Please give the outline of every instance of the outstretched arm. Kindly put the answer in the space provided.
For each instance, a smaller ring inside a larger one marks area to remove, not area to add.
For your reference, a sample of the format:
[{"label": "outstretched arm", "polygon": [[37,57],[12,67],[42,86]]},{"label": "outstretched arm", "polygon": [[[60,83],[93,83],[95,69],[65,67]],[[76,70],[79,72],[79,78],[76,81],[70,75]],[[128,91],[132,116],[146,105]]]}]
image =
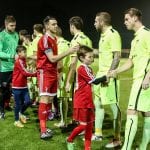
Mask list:
[{"label": "outstretched arm", "polygon": [[114,53],[113,51],[113,60],[111,66],[109,70],[113,70],[117,68],[119,64],[120,60],[120,52],[119,51],[115,51]]},{"label": "outstretched arm", "polygon": [[103,82],[107,81],[107,77],[105,76],[101,76],[103,77],[96,78],[90,83],[92,83],[96,85]]},{"label": "outstretched arm", "polygon": [[58,61],[71,54],[75,52],[79,49],[79,48],[78,44],[77,46],[72,47],[67,50],[64,52],[58,55],[53,55],[53,53],[51,49],[46,50],[45,53],[47,56],[50,62],[51,61],[53,63],[54,63]]}]

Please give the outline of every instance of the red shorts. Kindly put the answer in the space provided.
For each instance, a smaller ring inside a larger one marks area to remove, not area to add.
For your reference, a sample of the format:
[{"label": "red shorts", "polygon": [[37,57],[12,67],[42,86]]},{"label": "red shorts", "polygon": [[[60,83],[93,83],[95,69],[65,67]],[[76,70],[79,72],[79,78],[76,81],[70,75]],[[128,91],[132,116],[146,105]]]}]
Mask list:
[{"label": "red shorts", "polygon": [[39,90],[39,94],[40,96],[44,95],[51,96],[55,96],[57,93],[57,75],[51,75],[50,71],[45,70],[41,69],[39,69],[37,75],[38,84]]},{"label": "red shorts", "polygon": [[74,108],[73,116],[74,120],[81,122],[94,122],[95,119],[94,110],[93,108]]}]

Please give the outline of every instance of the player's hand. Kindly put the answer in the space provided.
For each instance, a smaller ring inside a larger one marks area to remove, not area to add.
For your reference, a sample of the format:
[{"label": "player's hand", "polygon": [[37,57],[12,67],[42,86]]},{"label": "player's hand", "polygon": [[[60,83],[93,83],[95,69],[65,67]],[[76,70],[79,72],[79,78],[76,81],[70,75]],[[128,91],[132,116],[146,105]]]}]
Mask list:
[{"label": "player's hand", "polygon": [[107,87],[108,86],[108,82],[106,81],[102,82],[101,83],[101,87]]},{"label": "player's hand", "polygon": [[147,90],[145,89],[149,88],[150,84],[150,79],[147,77],[145,77],[142,83],[142,89]]},{"label": "player's hand", "polygon": [[117,70],[112,70],[108,72],[107,77],[112,78],[116,78],[117,76]]},{"label": "player's hand", "polygon": [[80,45],[76,45],[76,46],[70,48],[70,53],[73,53],[78,51],[80,47]]}]

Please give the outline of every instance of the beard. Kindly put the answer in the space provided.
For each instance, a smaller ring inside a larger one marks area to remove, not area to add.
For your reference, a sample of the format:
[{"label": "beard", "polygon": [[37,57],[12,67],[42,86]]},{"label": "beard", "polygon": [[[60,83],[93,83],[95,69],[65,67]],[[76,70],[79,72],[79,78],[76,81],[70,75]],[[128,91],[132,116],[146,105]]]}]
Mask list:
[{"label": "beard", "polygon": [[95,29],[98,31],[96,32],[101,32],[101,28],[99,27]]},{"label": "beard", "polygon": [[16,30],[14,29],[10,29],[6,28],[7,32],[12,33]]}]

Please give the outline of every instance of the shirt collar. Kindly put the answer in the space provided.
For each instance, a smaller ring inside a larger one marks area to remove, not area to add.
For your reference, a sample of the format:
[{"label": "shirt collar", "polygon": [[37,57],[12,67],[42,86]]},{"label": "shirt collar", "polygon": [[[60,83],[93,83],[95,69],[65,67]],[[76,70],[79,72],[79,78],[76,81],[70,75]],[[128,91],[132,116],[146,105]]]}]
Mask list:
[{"label": "shirt collar", "polygon": [[82,32],[78,32],[73,36],[75,37],[80,35],[84,33]]},{"label": "shirt collar", "polygon": [[105,36],[112,28],[112,26],[109,26],[103,34],[102,32],[102,36]]},{"label": "shirt collar", "polygon": [[45,34],[53,39],[54,39],[56,38],[47,32]]},{"label": "shirt collar", "polygon": [[135,33],[134,36],[137,36],[144,27],[145,29],[145,26],[141,26]]}]

